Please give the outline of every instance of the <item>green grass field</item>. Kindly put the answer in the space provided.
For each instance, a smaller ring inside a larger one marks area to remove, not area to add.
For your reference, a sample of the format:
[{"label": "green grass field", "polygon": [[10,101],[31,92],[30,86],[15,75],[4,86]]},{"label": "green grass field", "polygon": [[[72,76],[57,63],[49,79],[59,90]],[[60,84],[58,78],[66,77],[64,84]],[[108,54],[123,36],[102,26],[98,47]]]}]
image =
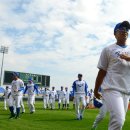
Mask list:
[{"label": "green grass field", "polygon": [[[0,130],[91,130],[91,127],[94,120],[98,112],[98,109],[86,109],[84,115],[84,119],[79,121],[77,120],[75,120],[75,112],[72,108],[72,103],[69,110],[43,110],[42,107],[42,101],[37,101],[35,105],[36,107],[36,112],[33,114],[29,114],[29,111],[26,102],[24,102],[26,110],[26,113],[22,114],[20,119],[8,119],[9,115],[9,110],[5,111],[4,109],[3,111],[3,102],[0,102]],[[107,128],[109,120],[109,115],[107,115],[104,120],[100,123],[97,129],[98,130],[107,130]],[[125,124],[124,125],[123,130],[130,130],[130,111],[128,111]]]}]

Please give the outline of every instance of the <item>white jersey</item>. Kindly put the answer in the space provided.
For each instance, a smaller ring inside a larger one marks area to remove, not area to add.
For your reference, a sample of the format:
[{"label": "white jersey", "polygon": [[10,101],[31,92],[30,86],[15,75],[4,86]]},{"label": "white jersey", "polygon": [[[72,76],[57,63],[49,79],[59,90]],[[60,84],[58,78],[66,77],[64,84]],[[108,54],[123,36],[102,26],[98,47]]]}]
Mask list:
[{"label": "white jersey", "polygon": [[55,98],[56,94],[56,91],[54,90],[55,91],[51,90],[50,93],[50,98]]},{"label": "white jersey", "polygon": [[69,99],[69,91],[65,91],[65,99]]},{"label": "white jersey", "polygon": [[8,96],[11,91],[11,89],[6,90],[4,91],[4,95],[5,99],[8,99]]},{"label": "white jersey", "polygon": [[58,90],[58,95],[59,99],[64,98],[65,98],[65,91],[61,90],[59,92]]},{"label": "white jersey", "polygon": [[125,60],[120,58],[120,54],[126,54],[130,56],[130,47],[128,46],[125,48],[118,46],[120,45],[114,44],[104,48],[104,49],[101,54],[100,59],[98,64],[98,68],[107,71],[106,75],[101,86],[102,89],[111,89],[115,90],[128,94],[130,94],[130,62],[129,62]]},{"label": "white jersey", "polygon": [[26,87],[28,88],[26,88],[27,90],[28,95],[35,95],[35,89],[34,85],[36,84],[33,83],[28,83]]},{"label": "white jersey", "polygon": [[73,86],[74,96],[76,95],[74,94],[86,94],[87,96],[87,87],[88,87],[85,81],[84,80],[78,81],[80,80],[76,80],[76,82],[75,80],[73,84],[72,88]]},{"label": "white jersey", "polygon": [[12,95],[22,95],[22,93],[21,88],[24,87],[24,84],[22,80],[20,79],[16,79],[18,80],[14,80],[12,81],[11,92]]},{"label": "white jersey", "polygon": [[45,98],[49,97],[50,91],[46,90],[47,91],[43,91],[43,98]]}]

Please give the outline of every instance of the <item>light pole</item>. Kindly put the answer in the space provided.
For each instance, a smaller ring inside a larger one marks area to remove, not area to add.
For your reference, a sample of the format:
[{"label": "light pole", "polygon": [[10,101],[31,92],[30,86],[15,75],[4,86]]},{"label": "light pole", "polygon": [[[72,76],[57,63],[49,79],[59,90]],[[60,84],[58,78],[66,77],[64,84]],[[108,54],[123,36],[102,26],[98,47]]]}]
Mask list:
[{"label": "light pole", "polygon": [[4,54],[7,54],[8,52],[8,47],[4,46],[1,46],[0,51],[0,53],[3,53],[2,60],[1,70],[0,79],[0,87],[2,84],[2,76],[3,68],[4,58]]}]

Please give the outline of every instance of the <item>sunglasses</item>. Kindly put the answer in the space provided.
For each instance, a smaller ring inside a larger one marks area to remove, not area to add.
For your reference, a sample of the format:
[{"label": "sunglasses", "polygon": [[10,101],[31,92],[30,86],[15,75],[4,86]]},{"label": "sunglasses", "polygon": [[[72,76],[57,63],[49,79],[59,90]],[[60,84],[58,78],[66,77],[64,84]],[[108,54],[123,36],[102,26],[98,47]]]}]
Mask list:
[{"label": "sunglasses", "polygon": [[122,28],[115,30],[123,33],[128,33],[128,29],[126,28]]}]

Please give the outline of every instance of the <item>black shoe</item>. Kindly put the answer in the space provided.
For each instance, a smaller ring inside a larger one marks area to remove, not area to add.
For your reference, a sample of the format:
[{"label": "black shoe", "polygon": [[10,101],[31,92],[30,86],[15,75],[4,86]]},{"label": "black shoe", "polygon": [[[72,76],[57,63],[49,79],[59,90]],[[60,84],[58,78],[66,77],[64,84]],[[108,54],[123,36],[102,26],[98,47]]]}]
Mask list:
[{"label": "black shoe", "polygon": [[83,118],[81,114],[80,116],[80,120],[84,119]]},{"label": "black shoe", "polygon": [[16,114],[15,119],[20,119],[20,116],[17,116]]},{"label": "black shoe", "polygon": [[21,112],[21,114],[24,114],[26,112]]},{"label": "black shoe", "polygon": [[35,113],[33,112],[33,111],[29,113],[31,114]]},{"label": "black shoe", "polygon": [[80,120],[80,118],[76,118],[76,120]]},{"label": "black shoe", "polygon": [[11,114],[11,117],[10,115],[9,119],[13,119],[15,116],[15,114]]}]

